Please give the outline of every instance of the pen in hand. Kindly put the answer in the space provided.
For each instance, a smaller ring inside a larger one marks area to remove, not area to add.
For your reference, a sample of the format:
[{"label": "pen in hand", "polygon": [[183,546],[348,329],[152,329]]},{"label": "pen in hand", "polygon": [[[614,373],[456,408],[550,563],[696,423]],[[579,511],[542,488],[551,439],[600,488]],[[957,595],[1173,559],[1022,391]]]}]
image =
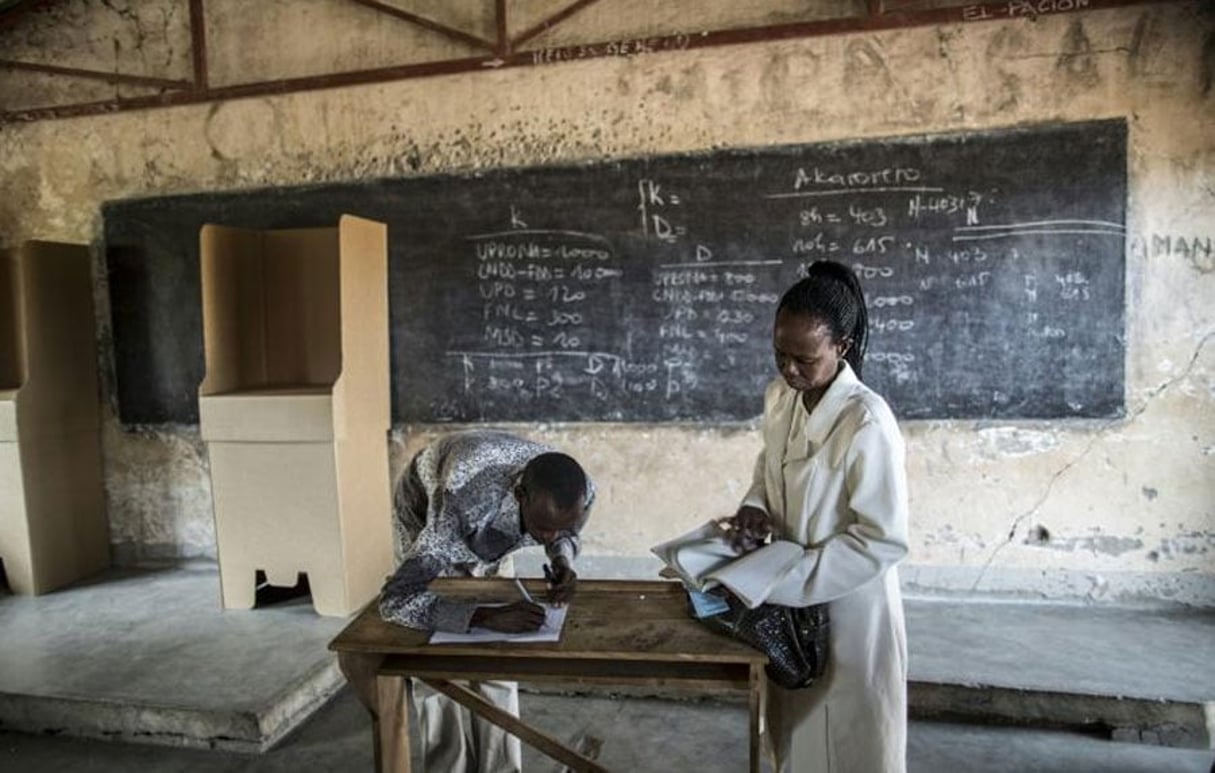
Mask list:
[{"label": "pen in hand", "polygon": [[514,582],[516,587],[519,591],[525,601],[532,604],[537,604],[518,577],[515,577]]}]

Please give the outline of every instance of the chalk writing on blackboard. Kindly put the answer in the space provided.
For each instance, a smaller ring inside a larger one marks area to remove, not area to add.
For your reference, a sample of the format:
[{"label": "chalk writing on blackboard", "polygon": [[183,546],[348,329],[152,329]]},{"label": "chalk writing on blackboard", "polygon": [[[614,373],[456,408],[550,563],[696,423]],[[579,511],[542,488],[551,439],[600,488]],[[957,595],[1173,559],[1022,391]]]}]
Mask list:
[{"label": "chalk writing on blackboard", "polygon": [[[842,261],[859,275],[868,294],[871,343],[864,376],[905,419],[1112,417],[1123,412],[1126,126],[1120,120],[980,132],[727,151],[576,165],[115,203],[105,209],[123,421],[196,421],[193,395],[201,375],[201,344],[191,294],[197,292],[197,228],[203,221],[254,227],[323,226],[347,211],[389,223],[394,419],[406,422],[564,421],[746,421],[760,414],[763,388],[772,377],[771,324],[780,294],[820,258]],[[161,330],[174,330],[174,348],[147,346]]]}]

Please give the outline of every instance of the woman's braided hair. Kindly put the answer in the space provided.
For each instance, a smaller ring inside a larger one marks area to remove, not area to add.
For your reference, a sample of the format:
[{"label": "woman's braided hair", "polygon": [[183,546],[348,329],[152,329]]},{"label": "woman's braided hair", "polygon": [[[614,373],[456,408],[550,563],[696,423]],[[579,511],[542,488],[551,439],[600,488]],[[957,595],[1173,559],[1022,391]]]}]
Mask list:
[{"label": "woman's braided hair", "polygon": [[819,260],[809,266],[804,277],[786,291],[779,302],[777,313],[784,311],[806,315],[822,321],[828,326],[835,341],[849,340],[850,344],[844,356],[858,378],[862,378],[862,367],[868,341],[868,321],[864,295],[856,274],[844,264],[828,260]]}]

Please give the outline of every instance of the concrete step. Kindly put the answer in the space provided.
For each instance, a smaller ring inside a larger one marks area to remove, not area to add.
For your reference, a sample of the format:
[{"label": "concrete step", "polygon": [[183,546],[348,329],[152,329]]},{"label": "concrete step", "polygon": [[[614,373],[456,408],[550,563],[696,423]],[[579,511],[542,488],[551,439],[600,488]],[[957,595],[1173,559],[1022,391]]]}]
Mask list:
[{"label": "concrete step", "polygon": [[[271,747],[325,704],[344,683],[326,645],[346,621],[316,616],[306,599],[247,612],[219,610],[219,579],[213,563],[153,571],[113,571],[92,582],[38,598],[0,597],[0,729],[254,753]],[[1152,610],[915,597],[907,599],[912,716],[970,722],[995,722],[1047,728],[1079,728],[1121,739],[1176,746],[1210,748],[1215,700],[1215,613],[1189,610]]]},{"label": "concrete step", "polygon": [[221,611],[218,574],[213,563],[159,570],[113,570],[83,584],[40,597],[0,595],[0,729],[26,732],[243,752],[261,752],[273,745],[331,699],[346,684],[326,646],[346,620],[317,617],[307,599],[252,611]]},{"label": "concrete step", "polygon": [[1215,610],[1115,607],[1018,601],[978,601],[973,599],[914,597],[906,599],[910,660],[910,705],[914,717],[1080,729],[1106,733],[1119,740],[1197,748],[1212,748],[1215,721]]}]

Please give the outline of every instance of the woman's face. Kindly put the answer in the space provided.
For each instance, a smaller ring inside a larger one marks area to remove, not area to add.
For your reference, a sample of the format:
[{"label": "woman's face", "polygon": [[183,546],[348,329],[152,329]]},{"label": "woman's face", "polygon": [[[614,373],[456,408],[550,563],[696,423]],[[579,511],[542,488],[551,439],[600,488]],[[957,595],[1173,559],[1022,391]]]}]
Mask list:
[{"label": "woman's face", "polygon": [[828,387],[836,375],[840,361],[849,344],[848,340],[834,341],[830,328],[821,319],[800,313],[781,311],[777,315],[774,327],[773,342],[777,368],[790,387],[798,391],[819,395]]}]

